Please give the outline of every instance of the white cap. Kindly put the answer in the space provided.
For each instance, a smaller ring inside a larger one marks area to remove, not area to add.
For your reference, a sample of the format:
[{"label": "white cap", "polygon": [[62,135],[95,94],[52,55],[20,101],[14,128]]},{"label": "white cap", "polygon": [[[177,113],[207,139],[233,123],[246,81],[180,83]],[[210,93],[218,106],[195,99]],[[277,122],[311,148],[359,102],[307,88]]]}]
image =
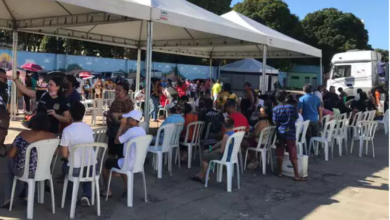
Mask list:
[{"label": "white cap", "polygon": [[141,121],[142,115],[143,114],[139,111],[137,110],[133,110],[128,113],[122,115],[123,118],[132,118],[137,121]]}]

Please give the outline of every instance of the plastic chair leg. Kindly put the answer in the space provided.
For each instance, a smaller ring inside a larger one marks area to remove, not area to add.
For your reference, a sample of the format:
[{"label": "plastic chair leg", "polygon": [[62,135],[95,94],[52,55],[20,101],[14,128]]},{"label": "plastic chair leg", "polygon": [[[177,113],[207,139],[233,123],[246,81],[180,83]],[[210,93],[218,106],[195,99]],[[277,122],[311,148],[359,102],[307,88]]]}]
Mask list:
[{"label": "plastic chair leg", "polygon": [[360,139],[359,142],[359,157],[362,157],[362,154],[364,142],[363,139]]},{"label": "plastic chair leg", "polygon": [[240,147],[238,154],[240,155],[238,155],[239,157],[239,161],[240,171],[243,175],[244,170],[243,167],[244,165],[242,152]]},{"label": "plastic chair leg", "polygon": [[324,143],[324,149],[325,157],[325,161],[328,161],[329,151],[328,143]]},{"label": "plastic chair leg", "polygon": [[237,172],[237,188],[240,189],[240,176],[239,165],[240,164],[236,163],[237,169],[236,168]]},{"label": "plastic chair leg", "polygon": [[162,152],[157,152],[157,160],[158,172],[157,170],[158,174],[158,178],[161,179],[162,177],[162,166],[163,160],[162,155],[163,157]]},{"label": "plastic chair leg", "polygon": [[368,155],[368,147],[369,141],[367,139],[366,144],[366,155]]},{"label": "plastic chair leg", "polygon": [[352,136],[351,141],[350,154],[354,153],[353,152],[354,140],[355,142],[354,136],[353,138]]},{"label": "plastic chair leg", "polygon": [[212,162],[209,163],[209,164],[205,178],[205,186],[207,189],[208,186],[209,174],[211,167]]},{"label": "plastic chair leg", "polygon": [[34,200],[35,190],[35,181],[31,179],[32,180],[28,180],[28,196],[27,213],[27,219],[33,219]]},{"label": "plastic chair leg", "polygon": [[172,156],[173,152],[171,151],[173,150],[172,147],[168,153],[168,169],[170,173],[171,177],[172,175]]},{"label": "plastic chair leg", "polygon": [[232,191],[232,166],[231,164],[227,164],[226,168],[227,166],[227,191],[230,192]]},{"label": "plastic chair leg", "polygon": [[72,197],[70,211],[70,218],[73,219],[74,219],[75,215],[75,211],[76,207],[77,198],[79,186],[79,181],[75,179],[74,183],[73,181]]},{"label": "plastic chair leg", "polygon": [[374,142],[375,141],[371,140],[372,146],[373,158],[375,158],[375,153]]},{"label": "plastic chair leg", "polygon": [[37,192],[38,199],[37,197],[38,204],[43,204],[44,202],[45,186],[45,181],[38,181],[40,182],[36,182],[36,184],[38,187],[38,194]]},{"label": "plastic chair leg", "polygon": [[93,206],[95,202],[95,189],[94,184],[95,186],[95,181],[92,181],[91,184],[91,205]]},{"label": "plastic chair leg", "polygon": [[15,178],[14,177],[13,181],[11,194],[10,203],[9,211],[12,211],[13,202],[14,198],[15,189],[16,187],[17,179]]},{"label": "plastic chair leg", "polygon": [[192,150],[192,146],[190,143],[188,146],[188,155],[187,159],[188,163],[188,169],[192,168],[191,167],[192,152],[193,148]]},{"label": "plastic chair leg", "polygon": [[146,204],[148,202],[147,189],[146,180],[145,176],[145,172],[144,171],[140,174],[142,174],[144,189],[145,199]]},{"label": "plastic chair leg", "polygon": [[243,169],[246,170],[247,164],[248,150],[247,148],[245,156],[244,165]]},{"label": "plastic chair leg", "polygon": [[111,169],[110,172],[107,186],[106,199],[107,202],[108,200],[108,198],[110,187],[112,176],[113,171]]},{"label": "plastic chair leg", "polygon": [[133,207],[133,194],[134,176],[132,172],[128,172],[127,175],[127,205],[129,207]]},{"label": "plastic chair leg", "polygon": [[199,151],[199,155],[200,165],[201,167],[203,162],[202,155],[202,150],[200,145],[198,145]]},{"label": "plastic chair leg", "polygon": [[262,172],[264,176],[266,173],[266,152],[260,152],[260,153],[262,160]]},{"label": "plastic chair leg", "polygon": [[217,170],[217,182],[222,182],[223,174],[223,167],[224,169],[223,165],[219,164],[218,163]]},{"label": "plastic chair leg", "polygon": [[[100,188],[98,179],[95,179],[94,184],[95,182],[96,191],[97,209],[97,216],[100,216],[101,214],[100,199]],[[93,188],[94,188],[93,184],[92,187]]]},{"label": "plastic chair leg", "polygon": [[52,205],[52,211],[54,215],[55,213],[55,204],[54,189],[53,183],[52,176],[49,180],[50,184],[51,195]]},{"label": "plastic chair leg", "polygon": [[67,188],[69,179],[68,181],[67,177],[65,177],[63,188],[62,196],[61,207],[62,208],[64,208],[66,196]]}]

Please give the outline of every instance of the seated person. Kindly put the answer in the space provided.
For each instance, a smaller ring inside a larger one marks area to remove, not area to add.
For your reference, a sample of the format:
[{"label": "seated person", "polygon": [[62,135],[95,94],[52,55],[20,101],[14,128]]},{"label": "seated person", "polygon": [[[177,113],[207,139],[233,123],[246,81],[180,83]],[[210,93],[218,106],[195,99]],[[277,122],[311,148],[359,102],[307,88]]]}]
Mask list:
[{"label": "seated person", "polygon": [[[259,120],[255,127],[255,130],[249,134],[249,137],[244,138],[241,145],[242,148],[246,149],[249,147],[255,148],[257,147],[261,132],[263,129],[271,125],[272,120],[271,116],[266,113],[264,108],[260,108],[260,115]],[[256,152],[252,151],[248,151],[248,159],[250,162],[248,166],[246,167],[249,169],[254,169],[258,167],[259,161],[258,161]],[[266,137],[268,136],[268,133],[264,133],[261,145],[263,145],[260,147],[264,147],[267,143]]]},{"label": "seated person", "polygon": [[204,130],[204,134],[205,134],[207,127],[209,123],[212,123],[210,129],[210,133],[212,134],[216,134],[221,131],[224,118],[221,112],[217,111],[213,109],[213,100],[209,98],[205,100],[205,110],[201,111],[199,114],[199,121],[203,121],[206,122],[206,127]]},{"label": "seated person", "polygon": [[[167,118],[161,125],[162,126],[173,123],[185,123],[185,121],[183,117],[180,113],[180,111],[175,108],[177,107],[172,107],[168,110],[170,111],[170,115]],[[160,145],[163,144],[164,132],[163,130],[160,134],[159,143]],[[153,139],[152,143],[155,143],[156,139],[156,137],[153,137]]]},{"label": "seated person", "polygon": [[[8,151],[8,157],[10,158],[6,171],[7,175],[5,179],[5,197],[1,206],[3,208],[9,208],[10,202],[11,193],[13,181],[15,176],[21,177],[24,173],[26,156],[26,150],[28,146],[32,143],[43,140],[54,139],[57,137],[54,133],[49,132],[51,127],[49,117],[46,113],[41,112],[32,117],[30,124],[30,130],[26,130],[21,132],[15,139],[11,147]],[[37,164],[37,157],[38,157],[36,149],[32,149],[30,156],[30,163],[28,168],[29,170],[29,178],[34,178],[36,170]],[[28,193],[24,192],[23,196]],[[27,198],[22,198],[26,200],[27,202]]]},{"label": "seated person", "polygon": [[[83,118],[85,114],[85,109],[84,105],[79,102],[73,102],[70,108],[70,112],[72,120],[72,123],[63,130],[62,137],[60,145],[62,149],[62,153],[63,157],[69,161],[68,163],[63,163],[62,169],[63,173],[67,174],[69,173],[70,161],[72,161],[71,154],[72,148],[76,145],[81,144],[85,144],[94,143],[94,137],[92,128],[88,125],[83,122]],[[83,191],[83,195],[81,198],[81,206],[90,206],[90,202],[92,190],[91,187],[92,187],[91,182],[83,182],[82,185]],[[81,159],[78,155],[82,154],[83,150],[79,149],[73,154],[75,155],[74,162],[73,177],[79,176],[81,169]],[[69,182],[67,192],[72,193],[72,182]],[[89,159],[89,154],[87,151],[85,154],[85,164]],[[93,171],[92,164],[91,164],[90,170]],[[82,169],[86,170],[88,168],[86,166]],[[97,163],[97,161],[94,162]]]},{"label": "seated person", "polygon": [[[145,130],[138,125],[142,117],[142,113],[137,110],[133,110],[128,113],[123,115],[120,123],[120,127],[115,138],[115,144],[123,144],[123,154],[127,153],[126,152],[126,144],[132,140],[137,137],[146,135]],[[124,158],[116,159],[106,159],[105,164],[103,171],[103,177],[106,188],[107,187],[108,179],[111,168],[115,168],[122,169],[123,166],[127,166],[127,170],[132,170],[135,154],[136,156],[136,150],[135,146],[131,146],[131,150],[128,153],[128,164],[124,165]],[[127,195],[127,179],[126,175],[121,175],[123,179],[124,183],[124,190],[123,195]],[[108,189],[108,197],[112,196],[111,189]],[[123,157],[127,157],[124,154]],[[107,195],[101,194],[103,196]]]},{"label": "seated person", "polygon": [[[199,121],[198,120],[198,115],[193,113],[192,112],[192,106],[186,103],[185,102],[183,111],[185,122],[184,127],[182,132],[181,135],[182,140],[184,140],[186,136],[187,131],[187,127],[190,123]],[[188,141],[190,141],[192,140],[193,132],[193,127],[191,127],[191,128],[188,135]]]},{"label": "seated person", "polygon": [[207,173],[208,165],[209,167],[209,162],[213,160],[221,160],[224,154],[225,150],[227,150],[228,150],[228,154],[227,161],[230,161],[231,156],[233,149],[233,143],[229,143],[229,148],[225,149],[226,147],[227,142],[230,136],[234,134],[233,127],[234,129],[234,122],[232,118],[230,117],[226,117],[223,124],[225,132],[225,133],[221,142],[213,146],[212,149],[209,149],[205,151],[202,157],[202,170],[197,174],[190,177],[192,180],[197,181],[204,183],[205,181],[205,174]]}]

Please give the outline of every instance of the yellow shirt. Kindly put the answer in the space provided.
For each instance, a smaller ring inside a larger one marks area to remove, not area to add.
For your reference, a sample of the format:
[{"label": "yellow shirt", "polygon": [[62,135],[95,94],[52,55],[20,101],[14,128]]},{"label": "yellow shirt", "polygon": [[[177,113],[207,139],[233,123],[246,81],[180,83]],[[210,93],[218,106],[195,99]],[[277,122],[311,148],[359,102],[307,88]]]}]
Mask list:
[{"label": "yellow shirt", "polygon": [[212,90],[212,91],[213,96],[215,94],[219,94],[221,92],[222,88],[221,84],[217,83],[213,85]]}]

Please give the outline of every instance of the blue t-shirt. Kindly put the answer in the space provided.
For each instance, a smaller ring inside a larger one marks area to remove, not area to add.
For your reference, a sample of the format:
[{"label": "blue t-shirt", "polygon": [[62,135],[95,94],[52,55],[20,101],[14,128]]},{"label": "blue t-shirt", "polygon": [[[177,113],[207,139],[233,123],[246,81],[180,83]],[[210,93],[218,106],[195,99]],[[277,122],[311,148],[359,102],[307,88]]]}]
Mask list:
[{"label": "blue t-shirt", "polygon": [[[234,138],[229,145],[228,147],[228,151],[227,162],[231,162],[230,161],[233,150],[234,144]],[[229,131],[225,133],[228,135],[229,135],[229,137],[233,135],[235,132],[233,131]]]},{"label": "blue t-shirt", "polygon": [[76,89],[74,89],[72,93],[67,97],[69,103],[72,103],[77,101],[78,102],[82,101],[81,100],[81,97],[79,93],[78,93]]},{"label": "blue t-shirt", "polygon": [[321,100],[316,96],[312,94],[306,94],[299,98],[298,109],[301,110],[302,108],[302,116],[306,122],[306,120],[310,120],[312,122],[318,122],[319,118],[319,114],[318,109],[321,105]]},{"label": "blue t-shirt", "polygon": [[174,123],[184,123],[185,121],[183,117],[179,114],[173,114],[171,115],[165,119],[163,123],[162,122],[162,126],[167,124]]}]

